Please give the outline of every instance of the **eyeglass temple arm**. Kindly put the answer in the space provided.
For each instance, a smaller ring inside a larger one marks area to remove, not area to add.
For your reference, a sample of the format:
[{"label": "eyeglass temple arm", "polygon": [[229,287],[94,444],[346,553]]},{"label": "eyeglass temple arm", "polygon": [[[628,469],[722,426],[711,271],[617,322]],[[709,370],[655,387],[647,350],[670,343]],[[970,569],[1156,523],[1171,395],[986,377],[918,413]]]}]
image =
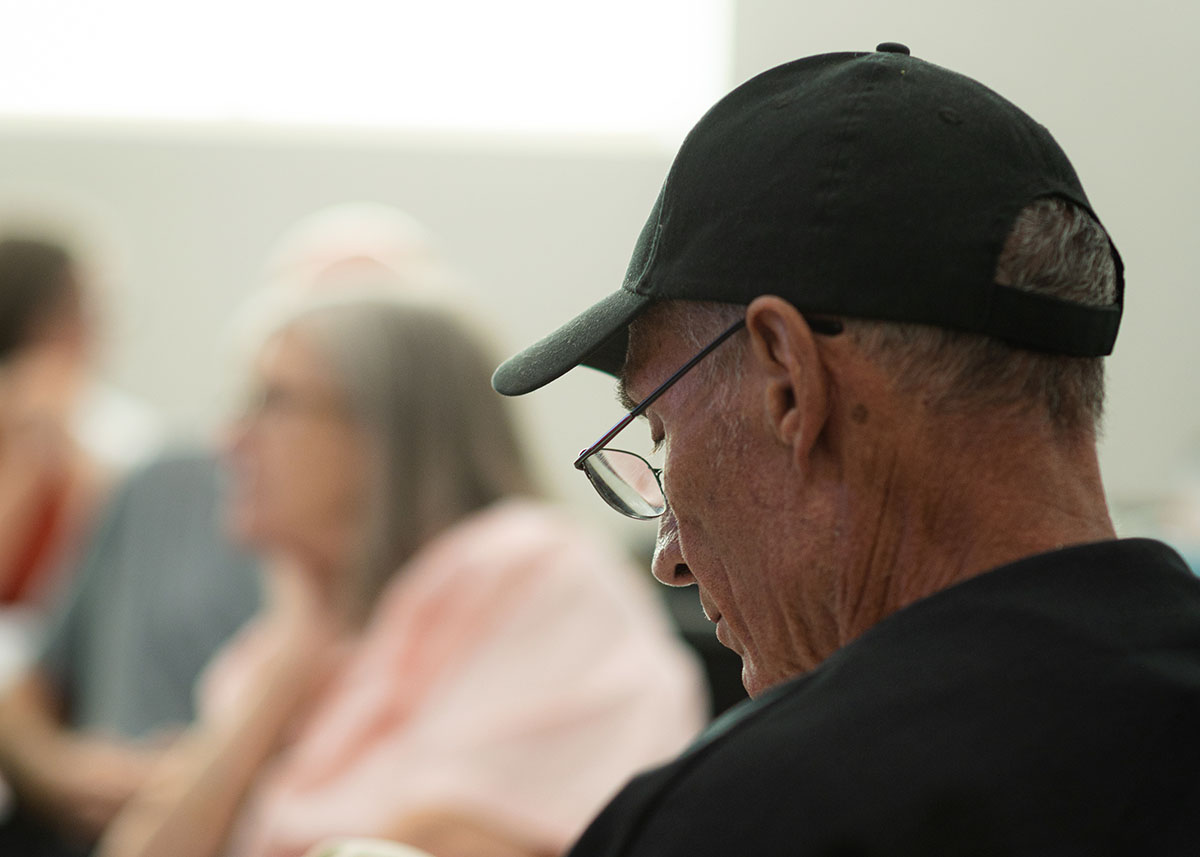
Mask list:
[{"label": "eyeglass temple arm", "polygon": [[[668,389],[701,360],[745,325],[745,318],[739,320],[698,353],[615,424],[594,444],[581,452],[573,464],[576,469],[583,470],[583,462],[586,458],[602,448],[659,398]],[[844,326],[838,319],[814,318],[805,316],[806,320],[813,332],[824,335],[835,336],[843,332]]]},{"label": "eyeglass temple arm", "polygon": [[658,399],[675,383],[701,360],[745,325],[745,319],[740,319],[694,356],[675,373],[661,384],[622,418],[592,446],[582,451],[574,463],[576,469],[582,469],[582,462],[590,455],[602,448]]}]

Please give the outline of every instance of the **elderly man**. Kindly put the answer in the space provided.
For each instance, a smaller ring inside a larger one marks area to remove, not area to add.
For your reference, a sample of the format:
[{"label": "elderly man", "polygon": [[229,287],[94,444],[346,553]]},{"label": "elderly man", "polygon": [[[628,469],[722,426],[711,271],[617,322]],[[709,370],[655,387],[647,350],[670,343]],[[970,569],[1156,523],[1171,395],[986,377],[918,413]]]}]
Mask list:
[{"label": "elderly man", "polygon": [[[1094,452],[1103,394],[1103,357],[1112,350],[1122,307],[1122,264],[1063,152],[1045,129],[986,87],[887,44],[872,53],[822,55],[774,68],[740,86],[708,112],[684,142],[641,237],[622,289],[499,368],[493,383],[502,394],[523,395],[581,363],[618,375],[629,414],[576,461],[608,503],[625,515],[660,521],[653,573],[667,585],[695,585],[720,640],[741,655],[752,701],[731,713],[676,762],[631,782],[584,835],[575,855],[1200,854],[1200,585],[1170,548],[1148,540],[1115,540]],[[661,462],[620,451],[619,432],[644,415]]]}]

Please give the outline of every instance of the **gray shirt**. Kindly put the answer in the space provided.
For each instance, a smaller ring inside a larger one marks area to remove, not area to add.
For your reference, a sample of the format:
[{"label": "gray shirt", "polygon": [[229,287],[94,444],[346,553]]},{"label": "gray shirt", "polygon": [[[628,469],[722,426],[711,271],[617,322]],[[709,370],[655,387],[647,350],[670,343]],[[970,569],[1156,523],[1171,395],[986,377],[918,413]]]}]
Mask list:
[{"label": "gray shirt", "polygon": [[212,655],[257,609],[261,598],[255,558],[231,545],[224,533],[221,519],[222,475],[218,461],[210,452],[163,456],[129,478],[115,496],[94,535],[63,604],[51,622],[39,666],[63,692],[68,725],[133,738],[189,722],[194,716],[193,684]]}]

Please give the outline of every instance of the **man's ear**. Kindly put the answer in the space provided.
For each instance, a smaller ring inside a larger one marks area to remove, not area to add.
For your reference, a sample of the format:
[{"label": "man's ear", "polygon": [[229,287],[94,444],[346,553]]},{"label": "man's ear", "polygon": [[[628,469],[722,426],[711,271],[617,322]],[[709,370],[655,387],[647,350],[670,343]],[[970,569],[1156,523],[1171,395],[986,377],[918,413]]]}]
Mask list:
[{"label": "man's ear", "polygon": [[769,428],[782,443],[792,448],[797,461],[807,458],[824,428],[828,414],[828,398],[827,381],[813,333],[803,316],[789,301],[768,294],[755,299],[747,308],[746,323],[756,370],[762,379],[764,413]]}]

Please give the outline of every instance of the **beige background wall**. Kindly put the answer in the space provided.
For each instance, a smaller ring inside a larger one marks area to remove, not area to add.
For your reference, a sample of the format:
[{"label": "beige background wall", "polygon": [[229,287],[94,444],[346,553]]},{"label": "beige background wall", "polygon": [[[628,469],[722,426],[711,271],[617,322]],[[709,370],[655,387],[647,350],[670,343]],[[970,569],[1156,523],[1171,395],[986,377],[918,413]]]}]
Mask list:
[{"label": "beige background wall", "polygon": [[[108,371],[120,385],[160,405],[176,430],[203,434],[219,423],[223,383],[216,354],[223,323],[255,281],[266,247],[292,222],[322,205],[368,198],[402,206],[440,235],[445,252],[467,274],[509,346],[528,342],[618,285],[634,239],[665,173],[672,152],[652,140],[450,137],[117,123],[17,122],[0,120],[0,198],[49,196],[101,216],[123,260],[113,296]],[[1200,430],[1200,387],[1193,376],[1200,361],[1200,295],[1190,251],[1200,230],[1200,174],[1195,153],[1200,130],[1200,74],[1192,42],[1200,27],[1200,6],[1156,1],[1135,4],[1046,0],[807,3],[772,0],[735,0],[734,82],[780,61],[823,50],[870,49],[880,40],[904,41],[917,55],[975,76],[1021,105],[1052,130],[1074,161],[1094,204],[1125,256],[1129,288],[1126,321],[1111,367],[1111,401],[1102,461],[1111,492],[1122,505],[1161,493],[1175,480],[1178,460]],[[584,369],[519,404],[548,477],[583,513],[609,523],[569,460],[619,415],[608,381]]]}]

